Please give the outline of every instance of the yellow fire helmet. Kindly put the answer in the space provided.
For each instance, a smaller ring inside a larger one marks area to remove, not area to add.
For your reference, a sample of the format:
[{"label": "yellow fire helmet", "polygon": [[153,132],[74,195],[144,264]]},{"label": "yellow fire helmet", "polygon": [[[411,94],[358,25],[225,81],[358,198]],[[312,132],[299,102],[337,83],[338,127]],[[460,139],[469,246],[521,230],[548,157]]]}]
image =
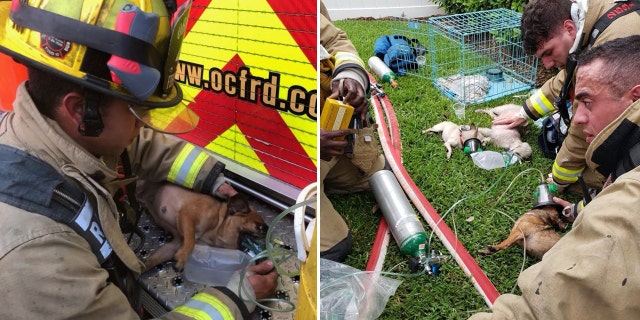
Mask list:
[{"label": "yellow fire helmet", "polygon": [[185,133],[196,127],[199,118],[188,106],[178,85],[174,79],[179,53],[185,33],[191,2],[187,0],[178,8],[168,8],[164,0],[14,0],[0,2],[0,51],[9,55],[19,62],[54,73],[89,89],[127,101],[131,104],[130,109],[138,119],[155,130],[171,133]]}]

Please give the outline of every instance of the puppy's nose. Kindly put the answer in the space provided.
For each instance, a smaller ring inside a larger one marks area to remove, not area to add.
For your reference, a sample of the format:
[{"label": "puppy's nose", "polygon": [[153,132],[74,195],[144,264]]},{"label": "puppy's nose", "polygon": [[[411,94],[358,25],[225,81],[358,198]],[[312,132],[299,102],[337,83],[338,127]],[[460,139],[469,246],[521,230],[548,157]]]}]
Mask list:
[{"label": "puppy's nose", "polygon": [[256,223],[256,228],[259,232],[264,233],[266,233],[268,230],[268,225],[264,223]]}]

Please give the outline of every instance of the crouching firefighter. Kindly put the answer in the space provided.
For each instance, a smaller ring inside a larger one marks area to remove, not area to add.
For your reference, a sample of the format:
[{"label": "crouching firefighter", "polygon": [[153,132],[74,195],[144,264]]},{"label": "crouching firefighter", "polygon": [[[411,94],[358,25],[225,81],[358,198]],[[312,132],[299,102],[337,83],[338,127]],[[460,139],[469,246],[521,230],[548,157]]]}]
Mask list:
[{"label": "crouching firefighter", "polygon": [[574,96],[574,73],[576,60],[582,52],[589,48],[595,47],[617,38],[638,34],[640,29],[631,27],[640,24],[640,3],[636,0],[607,1],[585,0],[533,0],[528,2],[523,12],[521,30],[524,51],[539,57],[546,67],[562,67],[560,71],[524,102],[523,107],[513,119],[518,119],[510,124],[521,124],[528,119],[536,120],[548,116],[543,122],[541,132],[538,139],[541,150],[545,156],[554,160],[550,180],[557,186],[559,191],[579,194],[583,191],[577,177],[581,174],[588,187],[599,190],[606,178],[597,171],[587,166],[585,156],[588,145],[585,141],[582,127],[571,123],[572,114],[576,111]]},{"label": "crouching firefighter", "polygon": [[[147,316],[137,303],[136,280],[144,265],[130,248],[120,228],[118,209],[113,197],[123,186],[142,178],[152,181],[169,181],[202,193],[225,197],[237,193],[223,178],[224,164],[193,145],[169,134],[188,132],[196,126],[199,117],[182,103],[182,92],[173,79],[182,37],[176,30],[184,30],[191,2],[187,0],[181,7],[167,6],[164,1],[4,1],[0,2],[0,50],[28,67],[28,80],[18,86],[12,111],[3,114],[0,120],[0,279],[5,292],[0,301],[7,308],[0,308],[0,319],[137,319]],[[243,298],[265,298],[274,293],[277,275],[270,261],[250,268],[252,275],[242,280],[238,273],[226,287],[206,287],[181,306],[161,316],[165,319],[246,319],[255,305],[238,297],[239,281],[244,284]],[[122,166],[128,174],[121,176],[118,171]]]}]

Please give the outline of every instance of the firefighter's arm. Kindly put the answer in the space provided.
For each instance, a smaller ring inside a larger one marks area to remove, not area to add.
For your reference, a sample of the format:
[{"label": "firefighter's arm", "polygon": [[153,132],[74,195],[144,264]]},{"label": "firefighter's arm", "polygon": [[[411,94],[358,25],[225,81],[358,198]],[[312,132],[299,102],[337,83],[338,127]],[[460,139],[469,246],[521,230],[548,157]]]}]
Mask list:
[{"label": "firefighter's arm", "polygon": [[576,203],[572,203],[563,199],[557,197],[553,197],[553,202],[560,204],[563,208],[560,218],[566,222],[573,223],[579,214],[585,206],[584,200],[580,200],[580,201]]},{"label": "firefighter's arm", "polygon": [[565,81],[566,73],[564,69],[557,73],[556,75],[545,82],[542,87],[538,90],[525,101],[523,108],[529,118],[533,120],[537,120],[553,113],[558,109],[554,105],[555,98],[559,96]]},{"label": "firefighter's arm", "polygon": [[212,319],[249,319],[256,305],[253,301],[274,296],[276,285],[277,274],[272,263],[268,260],[256,265],[248,267],[246,273],[244,280],[240,281],[243,274],[241,271],[236,271],[228,283],[225,287],[208,287],[195,295],[188,301],[184,304],[176,308],[170,313],[162,317],[162,319],[185,319],[181,316],[192,317],[198,319],[203,318],[194,316],[205,314]]},{"label": "firefighter's arm", "polygon": [[335,67],[333,71],[333,77],[331,85],[332,93],[331,98],[337,98],[341,92],[345,103],[348,103],[356,109],[355,114],[360,115],[360,119],[364,119],[368,106],[368,101],[366,94],[370,84],[363,61],[360,57],[356,49],[344,31],[334,26],[325,10],[321,10],[320,21],[321,28],[320,33],[320,43],[326,49],[328,53],[335,57]]},{"label": "firefighter's arm", "polygon": [[146,128],[142,128],[138,138],[130,145],[128,149],[133,168],[133,172],[141,178],[155,182],[166,181],[177,184],[195,191],[207,194],[216,194],[223,198],[234,194],[235,190],[227,184],[223,172],[226,164],[219,161],[204,149],[191,143],[171,135],[162,133]]},{"label": "firefighter's arm", "polygon": [[559,94],[564,83],[566,75],[565,71],[561,70],[557,75],[547,80],[540,89],[535,91],[523,104],[522,108],[518,112],[504,115],[494,118],[493,124],[506,125],[510,128],[514,128],[524,123],[529,119],[536,120],[553,113],[557,110],[554,105],[554,101]]},{"label": "firefighter's arm", "polygon": [[225,287],[208,287],[196,294],[182,305],[177,307],[170,312],[159,318],[165,320],[204,319],[220,319],[224,320],[243,319],[250,319],[250,312],[236,294]]},{"label": "firefighter's arm", "polygon": [[525,123],[530,118],[524,110],[526,105],[522,105],[524,106],[518,111],[514,113],[510,113],[495,117],[492,124],[499,125],[506,125],[510,129],[515,128]]},{"label": "firefighter's arm", "polygon": [[574,124],[569,128],[569,132],[556,156],[552,170],[552,175],[553,183],[559,187],[559,191],[571,184],[577,182],[579,173],[580,175],[586,166],[585,156],[588,145],[582,131],[582,127]]},{"label": "firefighter's arm", "polygon": [[490,313],[486,312],[477,313],[471,316],[468,320],[500,320],[523,319],[536,319],[532,311],[526,300],[522,297],[509,294],[503,294],[497,298]]},{"label": "firefighter's arm", "polygon": [[553,113],[557,110],[554,105],[554,101],[559,94],[564,82],[566,73],[563,69],[557,75],[547,80],[540,89],[535,91],[530,97],[525,100],[520,110],[514,113],[510,113],[499,116],[493,120],[493,124],[500,125],[506,125],[510,128],[515,128],[525,123],[528,119],[537,120]]},{"label": "firefighter's arm", "polygon": [[329,16],[324,4],[321,1],[320,28],[320,44],[327,50],[329,54],[334,55],[338,52],[348,52],[357,55],[357,50],[350,40],[345,32],[335,26]]}]

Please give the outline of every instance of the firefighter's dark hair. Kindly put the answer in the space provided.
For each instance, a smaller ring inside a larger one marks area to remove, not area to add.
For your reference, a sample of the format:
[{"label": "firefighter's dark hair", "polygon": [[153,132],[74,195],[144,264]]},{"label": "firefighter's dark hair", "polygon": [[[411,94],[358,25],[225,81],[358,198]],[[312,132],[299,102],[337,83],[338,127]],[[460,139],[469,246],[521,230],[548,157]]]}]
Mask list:
[{"label": "firefighter's dark hair", "polygon": [[67,80],[52,73],[33,67],[28,67],[28,76],[27,89],[35,105],[42,115],[52,119],[54,119],[55,109],[59,104],[62,98],[67,94],[71,92],[82,92],[82,87],[75,83]]},{"label": "firefighter's dark hair", "polygon": [[[63,97],[70,92],[75,92],[84,94],[87,89],[75,82],[68,80],[64,77],[59,76],[49,71],[29,66],[27,68],[28,78],[27,89],[36,107],[41,114],[54,120],[55,110],[59,105]],[[96,93],[100,98],[100,106],[106,105],[112,98],[103,94]]]},{"label": "firefighter's dark hair", "polygon": [[524,50],[528,54],[533,54],[539,48],[561,28],[565,20],[571,20],[571,6],[572,4],[570,0],[533,0],[525,6],[521,19],[521,36]]},{"label": "firefighter's dark hair", "polygon": [[614,39],[606,42],[601,45],[593,47],[583,52],[579,55],[577,63],[578,71],[581,66],[590,64],[597,60],[602,60],[606,68],[602,68],[599,80],[602,85],[609,88],[611,94],[618,97],[622,96],[629,90],[640,83],[640,34],[626,37]]}]

